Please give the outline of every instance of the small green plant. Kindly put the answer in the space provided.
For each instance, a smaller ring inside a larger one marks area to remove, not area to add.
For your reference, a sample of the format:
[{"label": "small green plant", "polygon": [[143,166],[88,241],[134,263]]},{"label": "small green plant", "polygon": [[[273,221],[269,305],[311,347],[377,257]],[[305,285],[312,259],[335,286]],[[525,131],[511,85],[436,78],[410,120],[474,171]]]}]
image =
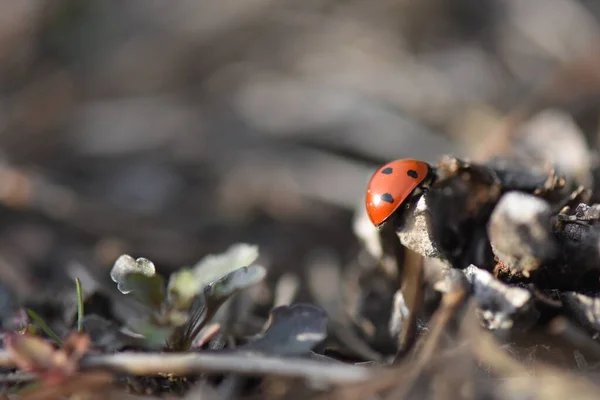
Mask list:
[{"label": "small green plant", "polygon": [[[36,375],[39,380],[20,389],[14,394],[21,395],[28,394],[35,397],[35,393],[49,387],[54,387],[62,385],[79,373],[79,361],[87,352],[91,343],[89,335],[83,332],[84,304],[83,293],[80,280],[75,278],[77,302],[77,332],[69,332],[65,339],[60,338],[33,309],[24,309],[30,321],[22,330],[6,333],[3,338],[4,347],[18,368]],[[55,345],[41,335],[42,331]]]},{"label": "small green plant", "polygon": [[[63,346],[63,340],[55,333],[52,330],[40,316],[32,309],[26,309],[25,311],[30,320],[46,334],[57,345],[61,347]],[[77,305],[77,329],[78,333],[83,333],[83,327],[82,323],[84,316],[84,304],[82,287],[79,279],[75,278]],[[30,333],[36,334],[36,331],[32,325],[28,325],[26,331]]]},{"label": "small green plant", "polygon": [[131,328],[145,337],[145,343],[148,348],[166,348],[170,350],[183,350],[188,349],[199,332],[212,318],[221,305],[230,297],[239,291],[255,284],[262,280],[267,273],[264,267],[254,264],[259,254],[257,246],[240,243],[232,246],[222,254],[208,255],[191,268],[185,267],[172,274],[166,284],[164,278],[158,274],[152,261],[145,258],[134,259],[128,255],[122,255],[116,261],[111,271],[111,277],[122,294],[130,294],[148,307],[149,311],[147,315],[132,324]]}]

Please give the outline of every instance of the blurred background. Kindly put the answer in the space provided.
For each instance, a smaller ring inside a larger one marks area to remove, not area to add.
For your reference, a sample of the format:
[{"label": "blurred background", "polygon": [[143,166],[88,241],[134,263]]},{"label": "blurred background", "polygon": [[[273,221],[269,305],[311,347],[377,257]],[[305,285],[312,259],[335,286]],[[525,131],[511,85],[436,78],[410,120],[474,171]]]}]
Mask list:
[{"label": "blurred background", "polygon": [[209,252],[220,252],[239,240],[258,244],[272,280],[290,269],[302,275],[304,266],[325,250],[340,266],[356,258],[359,246],[351,228],[355,208],[361,207],[366,184],[375,167],[395,158],[412,157],[435,163],[446,153],[482,161],[501,152],[515,125],[548,108],[559,109],[574,122],[592,148],[596,146],[600,65],[598,30],[600,0],[374,0],[370,1],[334,0],[202,0],[0,0],[0,281],[21,299],[55,292],[59,286],[73,286],[66,276],[73,266],[80,266],[107,280],[110,266],[121,253],[150,258],[162,272],[193,263]]}]

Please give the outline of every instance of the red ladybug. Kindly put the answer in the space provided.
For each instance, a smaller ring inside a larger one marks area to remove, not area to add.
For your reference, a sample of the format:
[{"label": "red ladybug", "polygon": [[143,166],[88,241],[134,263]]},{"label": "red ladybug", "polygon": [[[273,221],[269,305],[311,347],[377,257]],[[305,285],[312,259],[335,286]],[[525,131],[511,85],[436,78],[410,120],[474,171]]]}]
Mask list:
[{"label": "red ladybug", "polygon": [[366,196],[366,207],[367,213],[372,223],[376,226],[380,226],[385,222],[411,198],[421,193],[421,189],[427,189],[434,179],[434,173],[432,167],[428,164],[424,162],[412,159],[399,159],[382,166],[375,172],[368,184]]}]

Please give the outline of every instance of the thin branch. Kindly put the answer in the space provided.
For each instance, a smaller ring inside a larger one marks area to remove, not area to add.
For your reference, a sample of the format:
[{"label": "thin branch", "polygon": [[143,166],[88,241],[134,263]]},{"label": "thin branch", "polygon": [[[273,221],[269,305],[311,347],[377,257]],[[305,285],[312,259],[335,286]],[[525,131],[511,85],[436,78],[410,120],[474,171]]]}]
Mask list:
[{"label": "thin branch", "polygon": [[164,373],[180,375],[203,372],[231,372],[246,375],[273,375],[289,377],[313,379],[333,383],[344,383],[361,381],[369,379],[373,373],[366,368],[351,365],[329,364],[302,359],[295,359],[283,358],[253,354],[218,354],[196,353],[174,354],[122,353],[111,355],[88,356],[81,361],[81,369],[108,369],[112,371],[137,375],[150,375]]},{"label": "thin branch", "polygon": [[557,336],[568,342],[575,347],[589,355],[596,358],[600,358],[600,346],[597,341],[591,338],[581,329],[576,326],[564,317],[557,317],[550,322],[548,329],[550,334]]},{"label": "thin branch", "polygon": [[423,288],[424,260],[421,255],[407,248],[406,247],[404,257],[401,291],[405,299],[409,314],[404,322],[400,333],[398,336],[398,350],[394,362],[396,364],[400,363],[411,348],[416,339],[417,331],[417,317],[423,302],[424,291]]},{"label": "thin branch", "polygon": [[208,353],[160,354],[125,352],[120,354],[108,355],[88,356],[81,361],[81,369],[106,369],[116,372],[138,375],[154,375],[164,373],[179,375],[204,372],[228,372],[246,375],[275,375],[285,377],[305,378],[334,383],[345,383],[363,381],[373,377],[372,369],[350,365],[330,364],[303,359],[296,359],[284,358],[254,354],[212,354]]},{"label": "thin branch", "polygon": [[[338,384],[357,382],[371,379],[376,369],[336,363],[331,364],[309,360],[284,358],[247,353],[242,354],[176,353],[165,354],[124,352],[110,355],[90,355],[83,358],[80,364],[81,370],[91,370],[102,369],[114,372],[138,375],[156,375],[166,373],[177,375],[194,374],[204,372],[221,373],[228,372],[246,375],[273,375],[285,377],[303,378]],[[0,351],[0,367],[14,367],[14,363],[6,351]]]}]

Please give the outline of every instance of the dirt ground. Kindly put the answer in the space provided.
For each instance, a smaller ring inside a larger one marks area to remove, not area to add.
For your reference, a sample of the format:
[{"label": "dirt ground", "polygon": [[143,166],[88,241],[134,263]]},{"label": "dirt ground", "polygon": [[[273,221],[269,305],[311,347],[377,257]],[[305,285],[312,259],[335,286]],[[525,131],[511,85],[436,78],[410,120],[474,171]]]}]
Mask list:
[{"label": "dirt ground", "polygon": [[[464,351],[449,338],[426,341],[401,364],[388,369],[379,364],[399,363],[398,340],[387,326],[394,320],[395,294],[405,280],[384,261],[382,266],[355,230],[369,179],[377,167],[397,158],[416,158],[436,166],[446,154],[477,163],[499,160],[530,172],[551,164],[568,179],[590,190],[584,204],[599,202],[600,2],[588,0],[323,1],[143,0],[0,0],[0,309],[5,334],[27,326],[25,309],[34,310],[63,340],[74,328],[77,305],[74,277],[81,280],[86,314],[97,314],[120,326],[139,312],[131,298],[119,293],[109,273],[120,254],[149,258],[164,277],[239,242],[257,245],[265,279],[228,303],[227,333],[199,347],[235,357],[235,349],[266,329],[273,306],[287,307],[278,318],[291,326],[302,313],[289,304],[311,304],[306,330],[321,332],[319,312],[327,314],[327,338],[301,354],[314,362],[360,368],[323,371],[289,361],[289,374],[275,360],[253,361],[256,375],[207,362],[190,376],[147,374],[109,367],[109,377],[93,369],[96,361],[106,369],[108,361],[88,359],[81,368],[93,375],[71,377],[67,392],[31,391],[28,398],[151,398],[382,398],[507,399],[594,398],[600,390],[581,376],[592,373],[600,355],[597,329],[579,329],[553,317],[564,315],[555,304],[564,292],[583,293],[590,302],[598,292],[598,241],[586,247],[568,247],[564,269],[585,265],[574,282],[569,274],[506,277],[502,256],[486,268],[505,284],[545,294],[538,324],[550,324],[570,345],[558,349],[532,331],[490,339],[468,315],[482,315],[474,304],[435,303],[415,328],[421,334],[452,323],[455,336],[473,338],[475,351]],[[5,375],[0,376],[6,398],[27,398],[20,390],[34,379],[14,371],[14,356],[0,359]],[[284,361],[292,350],[271,337],[268,348]],[[450,265],[464,269],[475,258],[453,254]],[[121,351],[93,342],[90,357]],[[534,374],[539,381],[524,379],[539,357],[545,364]],[[434,363],[431,355],[454,345],[456,351]],[[554,208],[564,199],[546,198]],[[364,377],[374,367],[378,379]],[[488,219],[471,229],[486,229]],[[448,366],[462,361],[463,370]],[[57,389],[45,380],[44,390]],[[286,349],[273,351],[275,341]]]}]

